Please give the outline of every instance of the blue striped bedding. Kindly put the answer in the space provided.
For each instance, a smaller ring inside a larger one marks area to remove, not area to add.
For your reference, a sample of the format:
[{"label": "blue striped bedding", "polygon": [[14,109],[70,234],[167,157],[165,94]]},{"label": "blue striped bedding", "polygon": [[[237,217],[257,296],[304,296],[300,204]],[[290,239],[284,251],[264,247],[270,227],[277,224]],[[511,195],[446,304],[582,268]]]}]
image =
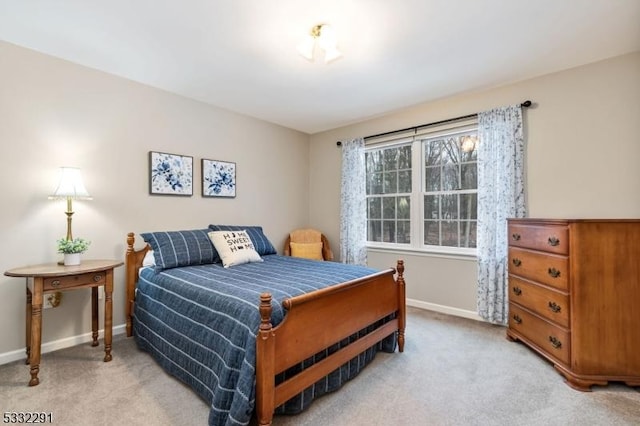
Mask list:
[{"label": "blue striped bedding", "polygon": [[[248,425],[253,412],[255,400],[255,340],[260,320],[258,307],[260,294],[266,291],[272,293],[272,322],[274,326],[280,323],[285,314],[280,303],[287,298],[371,274],[377,270],[364,267],[275,255],[265,255],[264,262],[239,265],[226,269],[220,264],[211,264],[173,268],[157,272],[150,268],[142,268],[137,288],[133,327],[137,345],[151,354],[164,369],[188,385],[211,406],[208,425]],[[393,351],[396,341],[392,339],[366,351],[276,410],[277,413],[295,413],[301,411],[316,397],[340,387],[342,383],[353,377],[372,359],[378,349]],[[314,360],[307,360],[302,367],[312,364]],[[287,371],[281,378],[296,371]],[[315,356],[322,359],[326,352]]]}]

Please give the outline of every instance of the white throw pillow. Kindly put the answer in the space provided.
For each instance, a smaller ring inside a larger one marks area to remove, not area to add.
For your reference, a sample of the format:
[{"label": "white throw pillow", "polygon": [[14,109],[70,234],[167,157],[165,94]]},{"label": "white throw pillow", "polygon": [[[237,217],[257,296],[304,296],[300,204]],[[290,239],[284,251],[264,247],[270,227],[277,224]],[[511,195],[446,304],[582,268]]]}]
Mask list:
[{"label": "white throw pillow", "polygon": [[153,250],[148,250],[143,259],[142,266],[145,267],[154,266],[156,265],[155,261],[154,252]]},{"label": "white throw pillow", "polygon": [[208,233],[209,237],[223,262],[223,266],[227,268],[231,266],[247,263],[263,261],[257,252],[250,238],[245,230],[239,231],[213,231]]}]

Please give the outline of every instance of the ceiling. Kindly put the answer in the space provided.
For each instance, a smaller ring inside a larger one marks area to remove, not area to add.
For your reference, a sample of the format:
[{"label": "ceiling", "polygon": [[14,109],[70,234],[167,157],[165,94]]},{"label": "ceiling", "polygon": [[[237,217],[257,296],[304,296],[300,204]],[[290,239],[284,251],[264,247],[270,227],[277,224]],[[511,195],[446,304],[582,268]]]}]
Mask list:
[{"label": "ceiling", "polygon": [[[469,91],[489,88],[635,51],[640,51],[640,0],[313,0],[183,0],[179,1],[135,0],[0,0],[0,39],[210,104],[312,134],[388,113],[405,107]],[[344,57],[329,64],[308,61],[297,53],[296,46],[315,24],[330,23],[334,28]]]}]

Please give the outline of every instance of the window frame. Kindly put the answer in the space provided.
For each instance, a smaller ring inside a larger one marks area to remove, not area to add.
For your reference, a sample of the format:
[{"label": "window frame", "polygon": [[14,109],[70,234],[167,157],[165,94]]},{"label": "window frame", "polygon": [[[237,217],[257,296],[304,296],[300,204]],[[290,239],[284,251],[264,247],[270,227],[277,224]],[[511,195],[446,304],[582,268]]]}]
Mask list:
[{"label": "window frame", "polygon": [[[383,199],[386,197],[395,197],[408,196],[411,204],[409,215],[409,222],[412,229],[410,236],[411,241],[414,241],[413,228],[413,222],[415,202],[414,192],[415,190],[415,156],[413,146],[414,142],[413,138],[402,137],[391,140],[387,142],[375,144],[365,148],[365,152],[383,149],[394,148],[399,148],[407,145],[412,146],[411,165],[411,181],[412,191],[409,193],[399,193],[399,192],[388,194],[383,193],[370,195],[365,193],[367,212],[369,207],[368,201],[370,197],[379,197]],[[367,246],[373,246],[387,248],[400,248],[404,249],[411,248],[412,244],[383,242],[366,241]],[[380,232],[384,232],[384,217],[380,217],[382,227]],[[397,211],[395,222],[397,223]]]},{"label": "window frame", "polygon": [[[472,248],[429,245],[424,244],[424,196],[427,192],[424,184],[425,174],[424,152],[425,148],[424,140],[450,136],[461,133],[468,132],[477,134],[477,118],[465,121],[431,128],[417,129],[408,134],[407,132],[366,143],[364,152],[368,151],[400,146],[410,143],[412,151],[412,189],[410,195],[410,224],[411,228],[409,244],[382,242],[366,241],[366,248],[394,251],[431,253],[440,256],[451,257],[477,257],[477,248]],[[461,194],[471,190],[458,190],[451,193]],[[478,193],[477,184],[474,194]],[[460,217],[456,220],[460,224]],[[404,195],[399,193],[395,196]],[[442,193],[446,191],[438,191]]]}]

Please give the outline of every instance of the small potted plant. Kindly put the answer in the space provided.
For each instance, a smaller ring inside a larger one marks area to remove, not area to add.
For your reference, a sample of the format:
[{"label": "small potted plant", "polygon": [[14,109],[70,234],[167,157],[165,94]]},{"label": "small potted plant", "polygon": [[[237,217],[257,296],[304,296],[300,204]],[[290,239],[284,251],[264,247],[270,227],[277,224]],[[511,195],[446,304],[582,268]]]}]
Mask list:
[{"label": "small potted plant", "polygon": [[80,264],[80,254],[85,252],[88,248],[90,244],[90,241],[80,238],[76,238],[71,240],[65,239],[61,239],[57,240],[58,252],[64,254],[64,265],[68,266]]}]

